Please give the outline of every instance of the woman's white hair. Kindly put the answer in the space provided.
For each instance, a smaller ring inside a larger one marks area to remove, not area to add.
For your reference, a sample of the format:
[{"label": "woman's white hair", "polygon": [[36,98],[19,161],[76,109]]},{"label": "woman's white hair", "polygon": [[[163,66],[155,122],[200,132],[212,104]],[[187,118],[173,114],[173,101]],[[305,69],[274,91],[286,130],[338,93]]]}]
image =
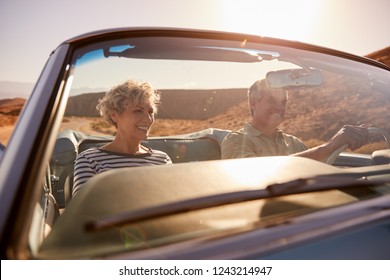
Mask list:
[{"label": "woman's white hair", "polygon": [[112,88],[107,92],[104,97],[100,99],[96,107],[102,117],[109,123],[117,127],[117,124],[112,120],[111,115],[115,112],[119,114],[123,113],[128,105],[130,103],[135,105],[141,102],[145,102],[151,104],[151,105],[155,114],[157,112],[157,108],[160,103],[160,93],[153,88],[150,83],[129,79],[123,83],[116,86]]}]

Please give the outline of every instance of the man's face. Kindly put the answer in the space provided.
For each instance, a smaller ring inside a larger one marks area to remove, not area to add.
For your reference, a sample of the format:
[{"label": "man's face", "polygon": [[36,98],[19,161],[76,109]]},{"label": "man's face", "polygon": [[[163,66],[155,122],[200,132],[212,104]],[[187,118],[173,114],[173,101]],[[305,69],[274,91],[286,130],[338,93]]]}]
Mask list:
[{"label": "man's face", "polygon": [[288,98],[287,92],[282,89],[268,89],[260,99],[253,102],[252,109],[253,107],[253,118],[255,122],[261,124],[262,126],[276,128],[282,123],[285,117],[286,110]]}]

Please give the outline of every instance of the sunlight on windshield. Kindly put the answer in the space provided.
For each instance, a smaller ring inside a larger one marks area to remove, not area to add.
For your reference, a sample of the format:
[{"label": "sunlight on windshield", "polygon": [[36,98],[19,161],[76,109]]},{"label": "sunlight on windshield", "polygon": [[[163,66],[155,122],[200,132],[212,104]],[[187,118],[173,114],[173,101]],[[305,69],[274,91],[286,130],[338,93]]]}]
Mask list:
[{"label": "sunlight on windshield", "polygon": [[[254,165],[254,161],[243,161],[237,169],[237,164],[227,162],[222,165],[223,169],[231,181],[235,183],[240,185],[244,185],[249,188],[258,188],[266,181],[270,182],[275,183],[275,178],[278,178],[278,174],[274,171],[280,169],[275,169],[275,164],[270,165],[268,161],[261,162],[261,166],[257,162]],[[286,162],[282,160],[277,162],[278,167],[282,167]]]}]

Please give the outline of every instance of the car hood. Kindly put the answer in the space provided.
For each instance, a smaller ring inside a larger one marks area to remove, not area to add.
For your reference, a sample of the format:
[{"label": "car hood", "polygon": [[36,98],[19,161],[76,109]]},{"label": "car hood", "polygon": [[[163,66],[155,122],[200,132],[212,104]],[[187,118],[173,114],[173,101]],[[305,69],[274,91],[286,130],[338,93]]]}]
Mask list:
[{"label": "car hood", "polygon": [[[70,202],[43,243],[40,254],[41,258],[80,258],[93,255],[101,257],[111,251],[136,250],[146,246],[151,247],[214,232],[217,222],[243,218],[245,225],[258,221],[264,213],[266,199],[231,209],[220,207],[216,210],[188,211],[184,214],[162,217],[143,222],[121,226],[115,226],[109,229],[100,231],[89,231],[85,228],[88,223],[108,217],[170,203],[196,198],[248,190],[263,189],[270,185],[287,182],[298,179],[332,174],[341,175],[359,171],[361,169],[341,169],[316,161],[304,158],[288,157],[270,157],[185,163],[162,166],[154,166],[111,170],[93,177]],[[293,203],[298,210],[318,207],[321,194],[308,194],[302,204],[302,197],[294,202],[288,201],[289,208]],[[324,207],[355,201],[353,198],[341,192],[336,191],[326,199],[321,199]],[[224,227],[218,224],[219,229]]]}]

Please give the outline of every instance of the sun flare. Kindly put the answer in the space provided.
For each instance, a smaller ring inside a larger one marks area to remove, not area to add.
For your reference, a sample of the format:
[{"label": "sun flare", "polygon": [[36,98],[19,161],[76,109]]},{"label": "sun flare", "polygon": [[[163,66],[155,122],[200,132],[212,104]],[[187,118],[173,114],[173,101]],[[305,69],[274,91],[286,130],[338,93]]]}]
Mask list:
[{"label": "sun flare", "polygon": [[261,1],[263,0],[248,0],[236,1],[233,0],[224,2],[223,8],[223,13],[226,27],[231,31],[256,34],[263,36],[305,41],[317,23],[316,22],[320,8],[321,1],[315,0],[297,0],[293,1],[287,0]]}]

